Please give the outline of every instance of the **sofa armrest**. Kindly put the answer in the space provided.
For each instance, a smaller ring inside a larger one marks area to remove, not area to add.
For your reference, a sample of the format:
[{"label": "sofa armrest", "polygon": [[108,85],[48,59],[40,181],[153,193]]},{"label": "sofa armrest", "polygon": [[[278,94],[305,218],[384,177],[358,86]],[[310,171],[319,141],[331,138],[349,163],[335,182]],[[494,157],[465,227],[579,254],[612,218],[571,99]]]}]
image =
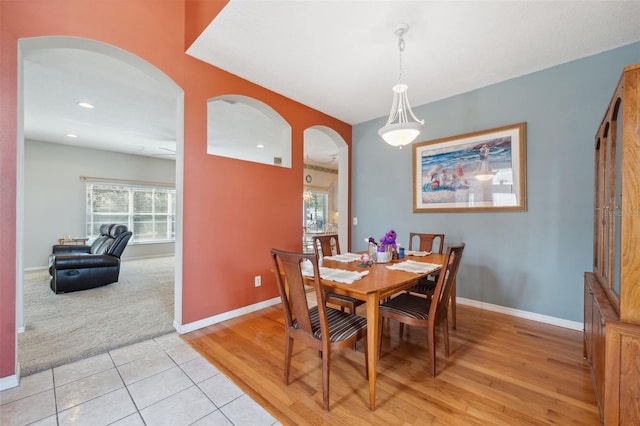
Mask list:
[{"label": "sofa armrest", "polygon": [[51,268],[55,270],[76,269],[80,269],[102,267],[107,267],[118,266],[121,260],[115,256],[109,255],[77,254],[62,254],[60,255],[56,255],[52,260]]},{"label": "sofa armrest", "polygon": [[52,245],[52,253],[57,255],[58,254],[84,253],[91,253],[91,246],[85,245]]}]

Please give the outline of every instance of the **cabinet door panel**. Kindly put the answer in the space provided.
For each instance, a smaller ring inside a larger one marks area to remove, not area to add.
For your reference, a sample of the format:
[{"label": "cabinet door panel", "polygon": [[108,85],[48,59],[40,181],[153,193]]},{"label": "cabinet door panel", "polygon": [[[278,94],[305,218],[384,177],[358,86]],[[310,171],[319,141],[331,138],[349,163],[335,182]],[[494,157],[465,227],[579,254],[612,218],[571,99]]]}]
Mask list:
[{"label": "cabinet door panel", "polygon": [[609,185],[610,173],[610,145],[608,139],[605,139],[604,152],[604,178],[602,184],[602,206],[603,215],[602,220],[603,224],[602,249],[603,253],[601,261],[602,263],[602,267],[600,272],[602,278],[605,282],[609,282],[610,233],[609,231],[610,209],[609,201],[610,195]]},{"label": "cabinet door panel", "polygon": [[584,343],[583,354],[591,364],[592,354],[592,329],[593,331],[592,322],[593,294],[588,279],[585,278],[584,293]]},{"label": "cabinet door panel", "polygon": [[598,304],[594,299],[592,311],[592,365],[595,382],[597,399],[600,407],[603,407],[604,397],[605,358],[605,348],[606,330],[605,321]]},{"label": "cabinet door panel", "polygon": [[622,99],[618,98],[615,105],[612,117],[612,125],[610,135],[613,165],[612,194],[612,219],[612,231],[613,249],[612,270],[610,284],[610,288],[617,298],[619,298],[620,292],[621,227],[622,205],[622,188],[621,184],[622,178],[622,145],[619,143],[621,135],[622,118],[620,114],[622,103]]}]

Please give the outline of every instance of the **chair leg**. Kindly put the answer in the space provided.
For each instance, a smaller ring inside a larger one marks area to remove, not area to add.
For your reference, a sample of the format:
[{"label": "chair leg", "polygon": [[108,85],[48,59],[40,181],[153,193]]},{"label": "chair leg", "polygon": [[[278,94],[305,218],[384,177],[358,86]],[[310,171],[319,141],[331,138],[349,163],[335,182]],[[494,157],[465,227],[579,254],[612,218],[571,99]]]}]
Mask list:
[{"label": "chair leg", "polygon": [[445,353],[448,358],[449,356],[449,343],[448,324],[448,320],[447,316],[445,316],[442,322],[443,329],[443,333],[445,349]]},{"label": "chair leg", "polygon": [[289,383],[289,376],[290,370],[291,360],[293,349],[293,338],[287,336],[285,346],[285,354],[284,377],[284,382],[287,386]]},{"label": "chair leg", "polygon": [[[349,311],[348,312],[354,315],[356,314],[356,308],[355,303],[351,303],[349,307]],[[356,351],[356,347],[357,341],[354,341],[353,345],[352,346],[352,350]]]},{"label": "chair leg", "polygon": [[329,382],[330,360],[330,354],[328,350],[323,352],[322,361],[322,367],[323,397],[323,408],[325,411],[329,411]]},{"label": "chair leg", "polygon": [[384,317],[380,316],[379,319],[378,336],[378,340],[377,353],[378,359],[380,358],[381,350],[381,344],[383,331],[384,321]]},{"label": "chair leg", "polygon": [[403,337],[404,327],[404,323],[400,322],[399,325],[399,336],[401,340]]},{"label": "chair leg", "polygon": [[454,330],[455,330],[457,325],[456,312],[456,301],[457,297],[456,292],[456,284],[455,280],[454,280],[452,289],[450,298],[451,297],[450,301],[452,314],[452,325]]},{"label": "chair leg", "polygon": [[428,348],[431,359],[431,372],[433,377],[437,376],[436,375],[436,364],[435,341],[435,328],[429,328],[427,333],[428,337]]}]

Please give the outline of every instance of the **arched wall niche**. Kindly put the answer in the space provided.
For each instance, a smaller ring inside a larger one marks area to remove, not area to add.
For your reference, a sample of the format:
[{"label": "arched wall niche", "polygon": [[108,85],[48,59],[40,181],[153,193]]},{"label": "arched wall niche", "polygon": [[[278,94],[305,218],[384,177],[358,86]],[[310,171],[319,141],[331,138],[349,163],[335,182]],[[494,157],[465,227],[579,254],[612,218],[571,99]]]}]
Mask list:
[{"label": "arched wall niche", "polygon": [[270,106],[258,100],[247,96],[230,94],[215,97],[208,100],[207,105],[207,154],[220,156],[288,168],[291,168],[291,126]]}]

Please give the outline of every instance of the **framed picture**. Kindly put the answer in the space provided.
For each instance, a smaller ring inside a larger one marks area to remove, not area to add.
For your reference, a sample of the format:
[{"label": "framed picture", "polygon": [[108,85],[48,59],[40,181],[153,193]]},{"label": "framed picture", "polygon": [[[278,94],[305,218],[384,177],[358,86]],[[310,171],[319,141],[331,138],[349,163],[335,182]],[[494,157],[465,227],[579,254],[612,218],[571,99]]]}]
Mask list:
[{"label": "framed picture", "polygon": [[526,122],[435,140],[413,144],[413,166],[414,186],[413,190],[414,212],[470,212],[493,211],[526,211]]}]

